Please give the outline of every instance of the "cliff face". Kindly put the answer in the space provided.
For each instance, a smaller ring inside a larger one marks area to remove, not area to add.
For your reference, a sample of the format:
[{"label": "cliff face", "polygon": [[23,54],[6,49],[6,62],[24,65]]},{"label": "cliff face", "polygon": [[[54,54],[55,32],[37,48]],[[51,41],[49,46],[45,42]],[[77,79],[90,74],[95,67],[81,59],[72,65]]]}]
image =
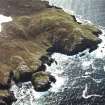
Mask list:
[{"label": "cliff face", "polygon": [[48,53],[58,52],[66,54],[74,54],[87,48],[93,49],[96,48],[98,43],[100,43],[100,39],[97,36],[98,33],[100,33],[100,31],[94,27],[80,24],[75,21],[73,16],[71,16],[65,13],[60,9],[50,8],[47,9],[32,15],[28,16],[19,16],[13,17],[13,21],[8,23],[4,23],[2,33],[5,34],[6,37],[0,39],[0,50],[1,68],[4,64],[7,65],[8,70],[9,69],[16,69],[16,68],[21,62],[27,64],[30,69],[35,70],[41,65],[41,61],[40,60],[41,56],[45,55]]},{"label": "cliff face", "polygon": [[[6,15],[10,15],[12,14],[13,21],[12,22],[4,23],[2,24],[3,28],[3,29],[0,36],[0,79],[3,81],[0,81],[0,90],[2,86],[4,90],[10,88],[11,84],[11,80],[13,80],[16,82],[23,82],[31,80],[33,76],[33,73],[39,72],[40,75],[40,71],[45,71],[46,68],[43,64],[46,59],[42,60],[42,56],[43,57],[47,55],[48,57],[47,61],[48,60],[50,55],[54,52],[57,52],[70,55],[75,54],[88,48],[91,50],[89,51],[96,49],[97,47],[97,43],[98,45],[101,41],[98,37],[99,34],[101,34],[101,31],[95,27],[94,26],[84,25],[76,21],[75,17],[66,13],[61,9],[54,7],[52,7],[45,4],[48,2],[41,2],[41,5],[38,0],[37,1],[41,6],[43,8],[37,8],[36,10],[32,10],[33,12],[29,14],[29,11],[27,11],[28,7],[25,4],[27,0],[22,1],[23,2],[25,3],[23,4],[20,3],[21,1],[17,1],[8,0],[10,6],[11,8],[15,8],[14,12],[11,12],[11,9],[9,10],[5,7],[8,12],[9,13],[5,12]],[[34,5],[34,1],[30,3],[29,1],[28,4],[34,9],[39,5]],[[21,6],[24,12],[25,13],[21,13],[21,10],[16,10],[21,8],[19,7]],[[48,73],[47,82],[45,83],[49,83],[49,75]],[[15,4],[13,7],[10,4],[11,3]],[[16,2],[17,2],[20,4],[17,4],[16,6]],[[43,82],[41,77],[41,84],[42,82]],[[2,11],[2,7],[1,5],[1,9]],[[41,85],[40,83],[40,87],[41,89]],[[37,82],[35,81],[36,82],[32,84],[34,84]]]}]

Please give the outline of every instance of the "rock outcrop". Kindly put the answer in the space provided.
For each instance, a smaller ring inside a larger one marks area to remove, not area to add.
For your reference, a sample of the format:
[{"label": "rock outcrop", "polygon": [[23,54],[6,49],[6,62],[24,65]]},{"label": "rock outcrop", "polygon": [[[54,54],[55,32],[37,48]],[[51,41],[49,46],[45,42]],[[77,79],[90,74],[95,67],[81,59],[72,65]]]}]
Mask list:
[{"label": "rock outcrop", "polygon": [[32,83],[34,87],[35,90],[38,91],[46,91],[51,87],[51,83],[54,82],[55,84],[56,80],[50,73],[44,72],[38,72],[32,75]]},{"label": "rock outcrop", "polygon": [[[11,80],[13,80],[17,83],[18,82],[24,82],[32,80],[32,82],[34,86],[37,91],[43,91],[49,89],[51,82],[55,82],[56,81],[54,77],[50,75],[45,73],[45,71],[46,67],[45,67],[44,63],[46,63],[50,65],[54,60],[50,58],[49,57],[52,53],[57,52],[70,55],[76,54],[81,51],[85,50],[87,47],[91,51],[97,48],[97,46],[101,41],[98,37],[101,32],[101,31],[94,26],[87,25],[81,24],[77,22],[76,21],[75,17],[66,13],[61,9],[60,8],[52,7],[48,5],[48,2],[44,2],[37,0],[7,0],[3,6],[1,5],[6,0],[0,0],[0,13],[2,13],[9,16],[12,16],[13,20],[13,21],[7,23],[3,23],[2,26],[2,31],[0,34],[0,89],[6,89],[10,88],[11,84]],[[1,101],[0,102],[5,105],[6,101],[2,100],[0,97]],[[44,57],[47,55],[48,57]],[[1,98],[1,93],[0,96]]]},{"label": "rock outcrop", "polygon": [[11,85],[11,72],[0,71],[0,89],[9,89]]},{"label": "rock outcrop", "polygon": [[16,101],[16,99],[13,93],[6,90],[0,90],[0,105],[12,105],[10,104],[14,101]]}]

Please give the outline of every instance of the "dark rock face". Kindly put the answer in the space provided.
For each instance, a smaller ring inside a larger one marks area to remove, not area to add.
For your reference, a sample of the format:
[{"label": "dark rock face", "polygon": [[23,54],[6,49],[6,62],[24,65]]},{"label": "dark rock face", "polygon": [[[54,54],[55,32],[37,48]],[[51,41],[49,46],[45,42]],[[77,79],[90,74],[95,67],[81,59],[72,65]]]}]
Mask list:
[{"label": "dark rock face", "polygon": [[33,71],[30,70],[30,69],[24,61],[20,62],[20,63],[16,69],[16,70],[13,71],[13,79],[16,83],[19,82],[26,82],[31,80],[31,78]]},{"label": "dark rock face", "polygon": [[87,48],[90,48],[89,52],[92,52],[93,50],[97,49],[98,46],[97,45],[99,42],[100,44],[102,40],[101,39],[97,39],[97,41],[94,41],[96,42],[86,39],[83,38],[80,43],[79,43],[75,45],[74,46],[70,53],[72,55],[79,53],[77,52],[81,52],[83,51]]},{"label": "dark rock face", "polygon": [[[8,92],[7,89],[9,89],[11,85],[11,80],[13,79],[16,83],[19,82],[24,82],[32,80],[32,84],[34,85],[35,90],[40,91],[44,91],[48,90],[51,86],[51,82],[56,82],[56,79],[50,74],[45,72],[46,68],[44,64],[46,63],[49,65],[55,61],[50,57],[53,52],[59,52],[61,53],[70,55],[75,54],[88,48],[90,49],[90,51],[96,48],[97,48],[97,46],[101,41],[98,37],[101,32],[101,31],[94,26],[86,25],[81,24],[76,21],[75,17],[64,12],[62,9],[48,5],[48,2],[44,1],[43,2],[38,0],[0,0],[0,13],[8,16],[12,16],[13,20],[13,21],[7,23],[3,23],[2,26],[2,31],[0,34],[0,90],[4,90],[0,92],[0,103],[5,105],[8,103],[12,104],[10,103],[15,100],[14,95]],[[1,35],[6,35],[6,37],[1,37]],[[6,90],[5,92],[3,91]]]},{"label": "dark rock face", "polygon": [[14,101],[16,101],[16,99],[13,93],[9,92],[6,90],[0,90],[0,105],[12,105],[10,104]]},{"label": "dark rock face", "polygon": [[11,85],[11,77],[9,72],[0,72],[0,89],[9,89]]},{"label": "dark rock face", "polygon": [[[39,12],[35,14],[35,13],[31,16],[18,16],[14,17],[12,22],[7,23],[3,24],[3,28],[2,33],[4,33],[8,36],[5,38],[1,38],[0,41],[0,52],[1,66],[0,70],[2,73],[5,69],[5,73],[10,71],[13,70],[13,79],[17,82],[23,82],[31,80],[32,73],[39,71],[45,71],[46,67],[42,64],[46,62],[49,66],[53,62],[55,61],[46,55],[47,53],[51,53],[48,55],[50,55],[54,52],[58,52],[66,54],[75,54],[86,49],[86,48],[90,48],[90,50],[96,49],[99,42],[100,44],[101,40],[97,37],[96,33],[101,33],[101,31],[95,27],[93,26],[86,25],[80,24],[77,23],[72,15],[67,14],[63,11],[59,9],[53,8],[47,9]],[[4,56],[1,55],[4,54]]]},{"label": "dark rock face", "polygon": [[0,100],[0,105],[7,105],[4,101]]},{"label": "dark rock face", "polygon": [[47,91],[51,86],[51,82],[56,82],[56,80],[51,74],[44,72],[38,72],[34,74],[33,73],[32,79],[32,83],[36,91]]},{"label": "dark rock face", "polygon": [[[46,8],[48,9],[38,12],[40,13],[34,14],[32,15],[34,16],[24,16],[14,17],[13,19],[14,21],[7,24],[3,24],[4,32],[5,32],[9,35],[15,38],[28,39],[28,40],[33,38],[38,41],[42,42],[44,45],[44,46],[48,47],[47,50],[47,51],[52,53],[54,52],[58,52],[71,55],[74,54],[75,54],[86,49],[87,48],[89,48],[91,51],[97,48],[97,46],[101,41],[98,37],[99,34],[101,34],[101,31],[94,26],[79,24],[76,21],[72,15],[69,15],[67,14],[63,11],[59,9],[51,8]],[[28,25],[27,26],[27,27],[24,26]],[[44,34],[45,37],[43,37]],[[36,20],[37,18],[37,22]],[[6,31],[7,30],[9,31]],[[43,35],[42,34],[43,32]]]},{"label": "dark rock face", "polygon": [[48,55],[44,55],[46,56],[42,56],[40,59],[43,63],[49,65],[47,66],[51,66],[52,63],[56,61]]}]

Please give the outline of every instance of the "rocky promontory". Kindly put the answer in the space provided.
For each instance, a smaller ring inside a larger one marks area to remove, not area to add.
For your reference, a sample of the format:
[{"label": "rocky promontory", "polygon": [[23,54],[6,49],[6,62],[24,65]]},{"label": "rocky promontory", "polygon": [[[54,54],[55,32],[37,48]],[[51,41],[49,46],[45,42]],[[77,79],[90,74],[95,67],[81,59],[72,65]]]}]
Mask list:
[{"label": "rocky promontory", "polygon": [[[7,16],[11,16],[13,20],[11,22],[5,23],[2,24],[2,31],[0,34],[0,90],[6,91],[10,89],[11,85],[11,81],[16,83],[23,82],[31,81],[35,88],[35,90],[41,91],[44,90],[49,89],[50,87],[51,82],[56,82],[56,79],[50,74],[45,72],[46,68],[44,64],[47,59],[47,63],[54,60],[49,59],[51,54],[55,52],[61,53],[69,55],[73,55],[88,48],[89,48],[91,52],[93,50],[97,48],[97,46],[101,41],[98,37],[101,32],[101,31],[94,26],[86,25],[77,22],[74,16],[66,13],[61,9],[53,6],[49,6],[47,2],[42,1],[38,0],[0,0],[0,2],[5,3],[3,7],[0,3],[0,13],[5,15]],[[0,97],[1,103],[2,101],[5,103],[7,102],[1,99]],[[3,92],[0,92],[0,96],[1,98],[1,93]],[[44,59],[42,61],[42,58],[46,58]]]}]

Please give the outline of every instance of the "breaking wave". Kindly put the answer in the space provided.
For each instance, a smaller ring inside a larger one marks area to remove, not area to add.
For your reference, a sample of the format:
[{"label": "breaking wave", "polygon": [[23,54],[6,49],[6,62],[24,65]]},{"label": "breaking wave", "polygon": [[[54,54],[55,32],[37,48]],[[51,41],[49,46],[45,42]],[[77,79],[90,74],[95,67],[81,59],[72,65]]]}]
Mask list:
[{"label": "breaking wave", "polygon": [[[73,56],[69,56],[57,53],[55,53],[51,56],[57,61],[57,66],[56,63],[54,63],[49,67],[48,65],[47,67],[47,71],[54,75],[57,80],[58,81],[54,84],[52,84],[52,88],[45,92],[37,92],[34,90],[32,85],[31,82],[30,82],[19,84],[19,86],[14,85],[13,87],[12,85],[11,91],[14,91],[16,98],[18,99],[17,102],[13,103],[13,105],[57,105],[68,105],[73,104],[71,105],[76,105],[76,102],[81,102],[77,105],[85,105],[87,102],[86,100],[89,100],[88,103],[94,102],[95,104],[96,98],[99,102],[99,100],[103,99],[104,95],[103,89],[105,89],[104,83],[105,79],[105,35],[105,31],[104,27],[98,26],[102,31],[103,34],[99,36],[102,40],[102,42],[94,52],[89,53],[89,49],[86,50],[78,54]],[[80,17],[78,15],[77,20],[77,21],[81,22],[84,24],[92,24],[90,21],[84,20]],[[75,100],[77,101],[75,102],[74,99]]]}]

